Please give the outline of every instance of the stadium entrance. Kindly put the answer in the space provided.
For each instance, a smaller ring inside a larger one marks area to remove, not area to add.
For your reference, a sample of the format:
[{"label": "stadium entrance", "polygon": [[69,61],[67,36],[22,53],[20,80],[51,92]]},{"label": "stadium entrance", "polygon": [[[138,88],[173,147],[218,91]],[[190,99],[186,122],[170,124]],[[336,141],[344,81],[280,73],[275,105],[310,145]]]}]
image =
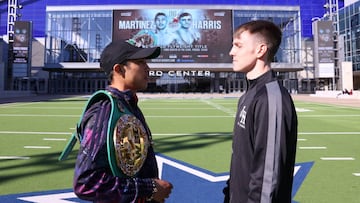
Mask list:
[{"label": "stadium entrance", "polygon": [[[239,73],[225,72],[195,71],[150,71],[149,74],[150,78],[148,88],[143,92],[156,93],[215,93],[220,93],[241,92],[246,90],[246,81],[244,75]],[[54,94],[89,94],[106,87],[108,83],[107,79],[102,72],[63,72],[50,72],[49,80],[48,83],[49,93]]]},{"label": "stadium entrance", "polygon": [[[197,7],[189,6],[185,7],[164,5],[158,6],[130,6],[119,5],[109,7],[89,6],[85,7],[80,6],[68,8],[61,6],[47,6],[45,49],[45,61],[43,70],[49,72],[48,88],[50,93],[63,94],[77,94],[90,93],[103,88],[109,83],[103,73],[99,71],[100,66],[99,61],[103,48],[112,41],[126,39],[132,39],[144,47],[152,47],[157,46],[162,48],[161,55],[155,59],[149,59],[148,64],[150,68],[150,79],[147,92],[185,93],[189,92],[210,93],[228,93],[245,91],[247,85],[244,75],[232,71],[232,59],[229,54],[232,44],[232,31],[235,25],[239,25],[254,18],[259,19],[270,20],[280,27],[283,33],[282,43],[275,57],[272,66],[289,91],[298,91],[296,72],[303,69],[300,59],[301,41],[301,33],[299,13],[299,7],[265,7],[250,6],[245,8],[241,7],[229,7],[218,9],[213,6]],[[182,15],[191,18],[191,31],[196,37],[189,41],[183,41],[181,19]],[[167,19],[165,35],[161,35],[156,23],[156,18],[159,14]]]}]

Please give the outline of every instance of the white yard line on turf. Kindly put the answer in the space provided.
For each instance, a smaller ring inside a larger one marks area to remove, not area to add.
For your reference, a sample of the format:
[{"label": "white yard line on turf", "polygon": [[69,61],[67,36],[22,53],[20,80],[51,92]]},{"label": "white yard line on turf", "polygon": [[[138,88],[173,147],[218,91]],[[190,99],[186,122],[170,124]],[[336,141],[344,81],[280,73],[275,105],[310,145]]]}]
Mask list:
[{"label": "white yard line on turf", "polygon": [[295,108],[296,110],[296,112],[306,112],[313,111],[313,110],[302,108]]},{"label": "white yard line on turf", "polygon": [[0,134],[34,134],[49,135],[68,135],[70,134],[71,136],[71,132],[33,132],[17,131],[0,131]]},{"label": "white yard line on turf", "polygon": [[321,146],[313,146],[309,147],[299,147],[299,149],[327,149],[327,147]]},{"label": "white yard line on turf", "polygon": [[235,117],[233,115],[225,116],[212,115],[200,116],[153,116],[149,115],[151,116],[145,116],[148,118],[210,118],[208,119],[217,118],[231,118]]},{"label": "white yard line on turf", "polygon": [[24,148],[29,149],[49,149],[52,147],[48,146],[24,146]]},{"label": "white yard line on turf", "polygon": [[[34,114],[0,114],[0,117],[73,117],[78,118],[81,116],[77,115],[52,115]],[[235,115],[223,116],[214,115],[198,116],[150,116],[152,115],[146,117],[153,118],[224,118],[229,117],[233,118],[234,116]]]},{"label": "white yard line on turf", "polygon": [[356,159],[352,157],[322,157],[319,159],[327,161],[351,161]]},{"label": "white yard line on turf", "polygon": [[68,139],[60,138],[43,138],[44,141],[65,141]]},{"label": "white yard line on turf", "polygon": [[154,110],[192,110],[194,109],[199,110],[197,109],[203,110],[207,110],[212,109],[214,108],[208,107],[209,108],[203,107],[184,107],[186,108],[178,107],[168,107],[170,108],[162,107],[146,107],[141,109]]},{"label": "white yard line on turf", "polygon": [[360,177],[360,173],[353,173],[354,176],[356,176]]},{"label": "white yard line on turf", "polygon": [[[0,117],[77,117],[78,119],[79,115],[64,115],[54,114],[50,115],[38,114],[0,114]],[[233,110],[225,108],[226,107],[221,108],[213,106],[215,108],[228,114],[230,115],[226,117],[233,117],[235,116],[235,112]],[[190,117],[225,117],[223,116],[146,116],[149,117]],[[325,116],[320,116],[323,117],[360,117],[360,115],[323,115]],[[300,117],[317,117],[315,116],[297,116]]]},{"label": "white yard line on turf", "polygon": [[300,132],[297,134],[302,135],[315,135],[317,134],[322,135],[333,134],[338,135],[336,134],[343,135],[347,134],[350,135],[360,135],[360,132]]},{"label": "white yard line on turf", "polygon": [[153,136],[213,136],[224,135],[228,136],[232,135],[232,133],[228,133],[224,132],[225,133],[208,133],[204,134],[194,133],[152,133]]},{"label": "white yard line on turf", "polygon": [[17,107],[29,105],[32,105],[32,103],[6,103],[4,104],[0,104],[0,108]]},{"label": "white yard line on turf", "polygon": [[78,119],[79,115],[57,115],[59,114],[55,115],[54,114],[52,115],[36,114],[0,114],[0,117],[77,117]]},{"label": "white yard line on turf", "polygon": [[7,108],[26,109],[57,109],[55,110],[62,109],[81,109],[84,107],[54,107],[56,106],[52,107],[24,107],[20,106],[22,107],[16,106],[10,106]]},{"label": "white yard line on turf", "polygon": [[[316,134],[323,135],[332,134],[337,135],[337,134],[341,135],[344,134],[355,135],[359,134],[360,136],[360,132],[305,132],[301,133],[301,132],[297,134],[304,134],[311,135]],[[159,135],[163,136],[170,135],[193,135],[197,133],[194,133],[163,133],[151,133],[154,135]],[[307,141],[307,139],[302,138],[298,138],[298,141]],[[220,135],[225,134],[232,134],[232,132],[227,132],[229,133],[223,132],[225,133],[220,133]],[[76,128],[71,128],[69,129],[73,130]]]},{"label": "white yard line on turf", "polygon": [[236,112],[235,112],[232,110],[221,105],[215,103],[208,100],[201,99],[201,101],[215,108],[216,109],[220,110],[220,111],[224,112],[233,117],[235,117]]},{"label": "white yard line on turf", "polygon": [[331,115],[327,115],[323,114],[325,115],[298,115],[298,117],[313,117],[311,118],[318,117],[359,117],[360,115],[356,114],[351,114],[353,115],[348,114],[344,115],[335,115],[337,114]]},{"label": "white yard line on turf", "polygon": [[12,160],[16,159],[25,160],[30,159],[30,157],[26,157],[16,156],[0,156],[0,160]]},{"label": "white yard line on turf", "polygon": [[[71,132],[43,132],[15,131],[0,131],[0,134],[29,134],[48,135],[70,135],[73,133]],[[333,135],[331,134],[337,135],[341,135],[346,134],[351,135],[355,135],[359,134],[360,136],[360,132],[300,132],[297,134],[309,135],[313,135],[317,134],[322,135]],[[197,133],[153,133],[153,135],[159,135],[163,136],[170,135],[193,135]],[[225,135],[232,134],[232,132],[227,132],[229,133],[223,132],[225,133],[207,134],[208,135]],[[298,138],[298,141],[307,141],[307,139],[302,138]],[[68,128],[72,131],[76,129],[74,128]],[[222,117],[230,117],[228,116],[219,116]]]}]

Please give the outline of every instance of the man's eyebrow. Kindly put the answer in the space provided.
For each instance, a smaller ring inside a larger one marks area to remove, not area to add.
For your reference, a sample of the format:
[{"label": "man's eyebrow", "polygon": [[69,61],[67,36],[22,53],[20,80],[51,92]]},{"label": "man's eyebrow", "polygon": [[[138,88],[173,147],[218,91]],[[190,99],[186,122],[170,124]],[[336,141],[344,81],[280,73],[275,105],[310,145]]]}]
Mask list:
[{"label": "man's eyebrow", "polygon": [[239,41],[233,41],[233,43],[231,44],[235,45],[239,46],[237,45],[242,45],[243,43]]}]

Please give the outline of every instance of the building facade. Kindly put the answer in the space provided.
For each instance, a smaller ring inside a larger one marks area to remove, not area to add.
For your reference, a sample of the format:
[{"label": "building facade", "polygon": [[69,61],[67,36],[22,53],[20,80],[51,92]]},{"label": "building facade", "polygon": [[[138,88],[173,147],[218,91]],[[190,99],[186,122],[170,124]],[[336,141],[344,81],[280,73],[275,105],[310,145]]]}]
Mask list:
[{"label": "building facade", "polygon": [[[152,92],[237,92],[246,90],[246,83],[244,75],[232,72],[231,58],[227,55],[231,47],[232,31],[236,26],[253,19],[263,19],[272,21],[283,29],[283,37],[280,49],[272,65],[288,90],[292,92],[313,91],[316,84],[311,85],[305,81],[314,81],[313,74],[308,74],[299,77],[299,72],[305,70],[310,73],[314,73],[314,68],[304,63],[304,40],[312,41],[312,18],[323,15],[325,2],[292,1],[288,0],[282,1],[265,0],[256,2],[250,1],[242,1],[240,5],[232,1],[211,2],[183,1],[175,3],[171,1],[149,2],[142,0],[133,1],[130,5],[120,5],[115,0],[101,1],[68,1],[64,0],[40,1],[16,1],[23,8],[17,10],[19,14],[18,21],[31,21],[33,38],[32,51],[32,58],[37,57],[31,61],[29,77],[11,77],[10,89],[22,89],[30,88],[51,93],[89,93],[106,86],[107,80],[99,70],[99,57],[102,50],[110,41],[119,38],[133,38],[154,28],[136,27],[129,29],[115,22],[136,21],[145,16],[141,21],[151,22],[156,12],[164,12],[174,20],[179,12],[187,11],[194,15],[195,27],[201,34],[203,39],[202,43],[195,46],[173,47],[162,44],[164,58],[149,62],[151,81],[147,91]],[[6,42],[5,1],[1,1],[0,33]],[[121,13],[125,13],[129,10],[137,15],[129,18],[121,17]],[[172,21],[169,25],[174,29],[178,25]]]},{"label": "building facade", "polygon": [[[217,9],[213,6],[180,6],[176,7],[162,6],[149,6],[145,9],[134,6],[103,6],[101,10],[94,6],[74,6],[70,8],[55,6],[47,7],[46,50],[45,70],[49,71],[50,75],[49,85],[51,92],[74,91],[92,91],[98,88],[97,84],[101,84],[100,88],[107,84],[107,80],[99,70],[99,60],[101,51],[111,40],[132,38],[137,41],[144,41],[149,40],[156,43],[145,44],[148,46],[161,46],[163,54],[158,59],[154,59],[149,62],[151,80],[147,91],[154,92],[215,92],[224,91],[228,92],[243,91],[246,87],[246,82],[243,75],[232,73],[232,62],[229,53],[231,47],[233,24],[239,25],[252,19],[266,19],[271,20],[280,26],[284,33],[283,42],[274,62],[273,67],[283,75],[284,82],[289,88],[296,90],[297,82],[294,72],[301,70],[300,59],[300,20],[298,7],[267,7],[264,12],[264,7],[253,6],[241,7],[224,7]],[[184,12],[189,13],[193,16],[193,27],[198,33],[201,40],[195,44],[163,44],[164,40],[171,38],[171,34],[157,40],[155,32],[154,17],[159,12],[167,15],[172,20],[168,24],[169,33],[175,33],[180,25],[175,19]],[[92,79],[104,82],[94,83]]]},{"label": "building facade", "polygon": [[341,48],[342,46],[340,57],[341,55],[342,60],[348,62],[352,62],[353,77],[354,85],[354,89],[360,89],[360,1],[352,1],[343,8],[339,10],[339,40],[341,43]]}]

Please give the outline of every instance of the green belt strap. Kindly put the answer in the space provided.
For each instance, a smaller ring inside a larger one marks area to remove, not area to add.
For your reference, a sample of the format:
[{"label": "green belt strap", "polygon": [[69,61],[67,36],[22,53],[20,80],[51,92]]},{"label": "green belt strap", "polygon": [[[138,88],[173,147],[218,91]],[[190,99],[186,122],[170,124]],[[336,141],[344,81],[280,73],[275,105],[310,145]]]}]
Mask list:
[{"label": "green belt strap", "polygon": [[84,116],[86,111],[95,103],[101,100],[105,99],[109,99],[111,103],[111,107],[110,118],[108,125],[107,140],[107,148],[110,167],[112,171],[115,176],[125,176],[117,166],[112,132],[114,131],[115,125],[120,116],[124,114],[132,114],[128,110],[123,104],[122,107],[124,108],[119,109],[118,105],[112,96],[110,92],[104,90],[100,90],[95,92],[88,101],[78,122],[76,125],[76,131],[72,135],[58,159],[60,161],[65,160],[71,152],[77,141],[81,142],[84,136],[80,132],[80,124]]}]

